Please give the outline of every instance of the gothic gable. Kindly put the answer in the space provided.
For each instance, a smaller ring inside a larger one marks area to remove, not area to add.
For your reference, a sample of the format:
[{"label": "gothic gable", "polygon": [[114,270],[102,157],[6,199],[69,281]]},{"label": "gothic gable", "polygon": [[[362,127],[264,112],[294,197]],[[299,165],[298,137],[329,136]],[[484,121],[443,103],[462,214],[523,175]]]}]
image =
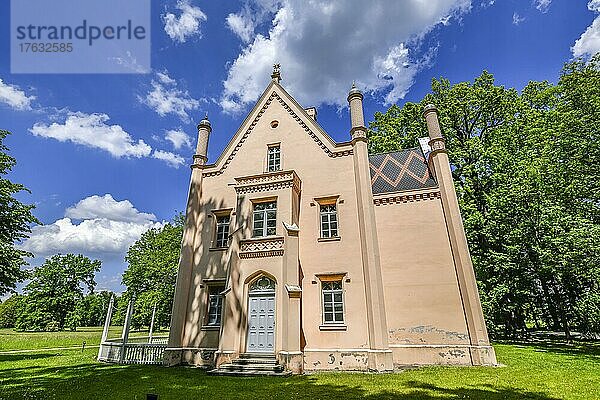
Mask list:
[{"label": "gothic gable", "polygon": [[242,148],[244,144],[268,109],[271,106],[277,103],[281,105],[286,111],[312,140],[320,150],[332,158],[350,155],[352,154],[352,148],[351,144],[347,142],[341,143],[336,143],[300,105],[276,82],[272,81],[267,87],[255,105],[229,143],[221,155],[214,164],[208,165],[205,171],[205,176],[215,176],[223,173]]}]

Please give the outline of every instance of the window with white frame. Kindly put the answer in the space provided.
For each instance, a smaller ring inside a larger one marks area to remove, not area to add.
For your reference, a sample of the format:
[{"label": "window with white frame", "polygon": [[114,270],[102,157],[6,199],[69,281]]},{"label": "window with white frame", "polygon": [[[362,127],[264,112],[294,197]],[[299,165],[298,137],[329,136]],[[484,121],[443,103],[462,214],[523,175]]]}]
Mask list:
[{"label": "window with white frame", "polygon": [[321,238],[329,238],[338,237],[338,225],[336,203],[330,204],[320,204],[320,209]]},{"label": "window with white frame", "polygon": [[208,300],[207,323],[208,326],[219,326],[221,322],[221,318],[222,304],[223,297],[221,293],[225,288],[221,286],[209,286]]},{"label": "window with white frame", "polygon": [[344,324],[344,313],[343,290],[342,279],[337,280],[326,280],[321,282],[322,288],[323,314],[323,324]]},{"label": "window with white frame", "polygon": [[230,226],[230,215],[229,214],[225,215],[216,215],[216,230],[215,243],[215,247],[220,248],[227,247],[228,245],[229,234]]},{"label": "window with white frame", "polygon": [[281,156],[280,145],[272,145],[268,147],[268,172],[273,172],[281,170]]},{"label": "window with white frame", "polygon": [[272,201],[268,202],[254,203],[253,220],[253,237],[261,237],[275,235],[276,233],[276,219],[277,211],[276,209],[277,205],[276,201]]}]

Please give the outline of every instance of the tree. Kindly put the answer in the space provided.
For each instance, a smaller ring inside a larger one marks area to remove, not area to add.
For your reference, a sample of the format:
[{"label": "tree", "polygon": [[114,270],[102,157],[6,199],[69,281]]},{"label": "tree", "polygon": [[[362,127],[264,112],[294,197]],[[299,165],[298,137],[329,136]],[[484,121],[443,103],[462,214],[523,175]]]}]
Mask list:
[{"label": "tree", "polygon": [[39,223],[37,219],[32,215],[31,210],[35,207],[31,205],[26,205],[17,200],[14,195],[20,192],[30,192],[23,185],[12,182],[3,176],[9,173],[16,164],[16,160],[7,153],[8,147],[2,142],[10,133],[4,130],[0,130],[0,296],[16,288],[16,283],[24,278],[21,268],[26,265],[25,257],[32,257],[31,253],[16,248],[15,243],[27,237],[31,231],[29,225],[33,223]]},{"label": "tree", "polygon": [[123,275],[122,282],[127,288],[119,307],[125,307],[128,300],[135,296],[133,327],[137,328],[150,325],[153,306],[157,306],[155,326],[168,326],[170,322],[170,317],[175,287],[183,230],[184,216],[180,214],[161,228],[152,228],[144,233],[129,249],[125,259],[129,265]]},{"label": "tree", "polygon": [[110,300],[110,298],[115,296],[115,294],[109,291],[102,291],[98,293],[90,293],[77,302],[74,310],[70,313],[66,323],[67,327],[75,328],[81,326],[101,326],[104,324]]},{"label": "tree", "polygon": [[[16,328],[22,330],[61,330],[66,327],[68,321],[74,322],[73,316],[78,302],[82,300],[86,291],[92,293],[95,286],[95,273],[100,270],[101,262],[97,260],[92,260],[85,256],[72,254],[62,255],[58,254],[49,258],[40,266],[34,269],[30,276],[31,281],[24,289],[23,305],[16,322]],[[72,329],[77,326],[70,325]]]},{"label": "tree", "polygon": [[599,127],[600,75],[597,57],[587,64],[580,60],[567,64],[558,85],[533,81],[521,92],[495,85],[493,76],[485,71],[471,83],[465,82],[452,85],[447,79],[432,80],[432,92],[419,103],[406,103],[403,107],[393,106],[385,113],[377,113],[369,128],[370,150],[376,152],[416,146],[416,139],[427,132],[421,113],[426,104],[434,103],[440,111],[440,123],[447,145],[455,183],[487,321],[492,333],[510,335],[527,333],[527,324],[564,330],[568,337],[573,326],[590,333],[600,331],[599,296],[600,261],[595,251],[600,243],[600,197],[599,182],[600,176]]},{"label": "tree", "polygon": [[17,318],[19,305],[22,298],[22,295],[13,295],[2,303],[0,303],[0,328],[12,328],[15,326],[16,318]]}]

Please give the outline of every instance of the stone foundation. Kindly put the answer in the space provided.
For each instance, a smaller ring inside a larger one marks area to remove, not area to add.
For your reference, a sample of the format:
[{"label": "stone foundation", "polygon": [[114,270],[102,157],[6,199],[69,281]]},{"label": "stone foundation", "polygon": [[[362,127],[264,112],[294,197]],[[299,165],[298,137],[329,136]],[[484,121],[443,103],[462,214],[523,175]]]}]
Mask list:
[{"label": "stone foundation", "polygon": [[495,365],[495,356],[494,349],[490,346],[452,345],[398,345],[390,344],[392,350],[394,363],[395,366],[416,365],[484,365],[491,366]]}]

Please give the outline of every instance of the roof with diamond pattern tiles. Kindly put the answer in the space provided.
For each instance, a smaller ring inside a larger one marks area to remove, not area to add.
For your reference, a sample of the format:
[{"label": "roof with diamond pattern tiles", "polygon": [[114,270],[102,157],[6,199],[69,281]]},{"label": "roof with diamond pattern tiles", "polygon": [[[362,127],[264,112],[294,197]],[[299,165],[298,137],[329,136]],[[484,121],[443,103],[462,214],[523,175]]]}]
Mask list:
[{"label": "roof with diamond pattern tiles", "polygon": [[430,188],[438,186],[430,172],[422,152],[420,148],[411,148],[398,151],[369,155],[372,190],[374,194],[380,194]]}]

